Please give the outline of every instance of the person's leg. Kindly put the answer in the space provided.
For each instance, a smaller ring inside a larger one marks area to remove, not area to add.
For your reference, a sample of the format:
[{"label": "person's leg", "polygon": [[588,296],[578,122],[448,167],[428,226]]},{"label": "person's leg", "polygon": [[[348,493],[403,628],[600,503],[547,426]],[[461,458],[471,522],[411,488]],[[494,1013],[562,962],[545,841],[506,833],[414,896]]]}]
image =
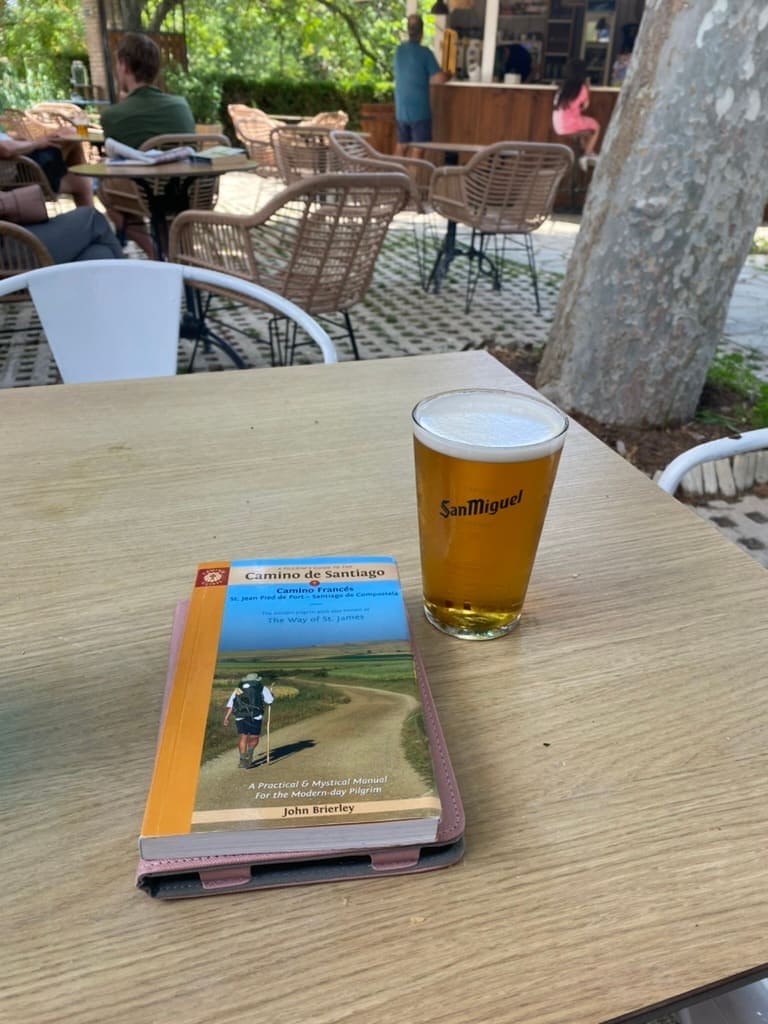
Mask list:
[{"label": "person's leg", "polygon": [[[69,151],[70,159],[66,158],[61,146],[52,145],[28,154],[38,165],[46,176],[54,193],[64,192],[72,195],[77,207],[88,207],[93,206],[93,195],[90,177],[71,174],[66,168],[77,161],[71,155],[78,155],[82,158],[82,146],[78,143]],[[83,158],[78,162],[84,162]]]},{"label": "person's leg", "polygon": [[409,155],[417,159],[424,159],[425,155],[425,150],[413,145],[415,143],[431,141],[432,135],[432,124],[431,119],[415,122],[409,126],[411,143]]},{"label": "person's leg", "polygon": [[585,139],[583,148],[585,156],[592,156],[600,134],[600,126],[598,122],[592,118],[584,118],[584,129],[589,132]]},{"label": "person's leg", "polygon": [[91,179],[85,176],[77,175],[68,172],[62,177],[59,191],[71,194],[77,207],[94,207],[94,202],[93,191]]},{"label": "person's leg", "polygon": [[118,242],[105,218],[93,208],[80,208],[64,214],[59,215],[44,223],[26,226],[46,247],[55,263],[65,263],[94,257],[84,255],[93,246],[101,247],[110,258],[120,258],[123,254]]},{"label": "person's leg", "polygon": [[151,235],[144,222],[109,207],[105,207],[107,217],[114,225],[115,231],[123,236],[126,241],[131,240],[139,246],[149,259],[156,259],[156,249]]},{"label": "person's leg", "polygon": [[405,156],[407,151],[408,144],[411,139],[410,129],[411,127],[409,123],[401,122],[396,122],[397,139],[395,149],[395,156]]}]

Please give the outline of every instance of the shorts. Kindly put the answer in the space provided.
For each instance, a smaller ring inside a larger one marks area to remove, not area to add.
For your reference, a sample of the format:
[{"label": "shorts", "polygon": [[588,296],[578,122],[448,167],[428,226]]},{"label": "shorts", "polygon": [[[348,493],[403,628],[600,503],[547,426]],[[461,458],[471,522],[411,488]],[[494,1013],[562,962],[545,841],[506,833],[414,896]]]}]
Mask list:
[{"label": "shorts", "polygon": [[28,153],[29,157],[39,166],[48,179],[53,192],[58,193],[64,175],[68,173],[67,167],[61,152],[58,148],[51,146]]},{"label": "shorts", "polygon": [[414,143],[431,141],[432,131],[432,122],[430,119],[414,122],[396,122],[397,134],[397,141],[400,143]]},{"label": "shorts", "polygon": [[250,717],[236,719],[237,734],[256,736],[260,736],[263,721],[263,717],[255,718]]},{"label": "shorts", "polygon": [[553,111],[553,127],[556,134],[561,135],[568,135],[584,133],[591,133],[599,129],[599,123],[594,118],[578,113],[572,113],[567,116],[562,116],[560,111]]}]

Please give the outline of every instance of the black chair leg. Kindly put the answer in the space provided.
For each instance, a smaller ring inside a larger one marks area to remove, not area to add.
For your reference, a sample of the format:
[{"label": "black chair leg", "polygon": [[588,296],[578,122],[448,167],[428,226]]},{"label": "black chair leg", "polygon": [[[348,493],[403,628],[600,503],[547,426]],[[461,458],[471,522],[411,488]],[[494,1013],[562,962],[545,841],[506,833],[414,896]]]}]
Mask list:
[{"label": "black chair leg", "polygon": [[528,265],[532,280],[536,304],[537,314],[541,314],[540,298],[538,284],[538,278],[535,260],[535,256],[532,238],[530,234],[525,234],[524,238],[526,253],[528,261]]},{"label": "black chair leg", "polygon": [[343,313],[345,328],[348,334],[354,357],[355,360],[359,360],[360,356],[350,316],[348,311],[344,310]]}]

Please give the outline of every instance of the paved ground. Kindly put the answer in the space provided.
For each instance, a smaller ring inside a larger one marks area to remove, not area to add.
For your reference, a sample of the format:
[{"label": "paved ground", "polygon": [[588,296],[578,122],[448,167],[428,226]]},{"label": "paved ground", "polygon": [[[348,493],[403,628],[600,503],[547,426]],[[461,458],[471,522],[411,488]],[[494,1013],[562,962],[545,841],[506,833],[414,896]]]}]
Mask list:
[{"label": "paved ground", "polygon": [[[438,296],[424,293],[417,280],[412,218],[403,214],[390,231],[365,302],[356,307],[352,317],[362,358],[383,358],[494,345],[545,345],[562,278],[579,228],[578,217],[559,217],[546,223],[535,235],[537,263],[540,271],[541,315],[536,312],[533,290],[522,253],[508,251],[506,276],[501,293],[495,293],[482,281],[469,315],[464,310],[464,265],[459,260]],[[759,375],[768,380],[768,256],[750,257],[740,275],[731,304],[723,338],[723,349],[743,352]],[[29,303],[0,304],[0,387],[57,384],[57,371]],[[768,566],[768,503],[750,496],[748,501],[707,503],[696,510],[763,564]],[[222,304],[219,311],[227,326],[221,330],[251,366],[267,366],[266,316]],[[264,202],[273,186],[247,173],[224,176],[219,205],[233,212],[248,213]],[[230,362],[214,350],[197,358],[196,370],[230,370]],[[343,360],[351,357],[350,345],[327,325]],[[318,354],[309,347],[298,353],[297,362],[318,359]],[[184,366],[190,354],[185,342],[180,342],[180,359]],[[438,219],[429,226],[435,238],[439,237],[443,224]]]}]

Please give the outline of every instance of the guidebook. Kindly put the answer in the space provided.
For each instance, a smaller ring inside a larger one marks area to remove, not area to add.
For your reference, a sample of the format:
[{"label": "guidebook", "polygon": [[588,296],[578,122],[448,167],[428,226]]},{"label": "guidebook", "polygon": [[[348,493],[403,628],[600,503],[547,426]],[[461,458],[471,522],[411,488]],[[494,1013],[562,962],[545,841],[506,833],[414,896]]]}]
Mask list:
[{"label": "guidebook", "polygon": [[429,845],[455,844],[464,826],[452,773],[446,788],[445,764],[435,773],[435,742],[439,742],[441,759],[447,762],[428,689],[411,646],[396,565],[391,557],[364,557],[204,563],[198,569],[178,651],[174,653],[155,763],[140,839],[140,881],[158,871],[167,875],[170,862],[265,859],[273,863],[366,851],[374,862],[418,870],[419,850]]},{"label": "guidebook", "polygon": [[[166,899],[188,898],[280,886],[327,882],[345,879],[386,877],[393,874],[420,873],[454,864],[463,854],[464,813],[458,788],[418,648],[410,647],[414,662],[422,720],[426,731],[428,750],[440,802],[440,816],[434,841],[395,846],[372,844],[367,847],[349,849],[343,846],[323,851],[309,851],[293,848],[286,851],[175,857],[141,856],[136,875],[137,885],[152,897]],[[189,608],[192,602],[185,600],[177,605],[172,629],[169,663],[158,744],[158,757],[164,736],[183,644],[190,648]],[[261,731],[254,768],[240,769],[238,751],[229,750],[230,765],[236,756],[235,774],[272,771],[282,755],[286,761],[299,752],[299,743],[290,741],[282,752],[276,741],[277,732],[269,727],[277,722],[268,709],[267,725]],[[200,567],[197,575],[224,572],[228,573],[230,566],[217,563]],[[294,781],[303,782],[302,773],[293,770]],[[224,585],[222,580],[209,577],[208,584]],[[280,696],[268,708],[279,707]],[[344,745],[341,733],[337,743]]]}]

